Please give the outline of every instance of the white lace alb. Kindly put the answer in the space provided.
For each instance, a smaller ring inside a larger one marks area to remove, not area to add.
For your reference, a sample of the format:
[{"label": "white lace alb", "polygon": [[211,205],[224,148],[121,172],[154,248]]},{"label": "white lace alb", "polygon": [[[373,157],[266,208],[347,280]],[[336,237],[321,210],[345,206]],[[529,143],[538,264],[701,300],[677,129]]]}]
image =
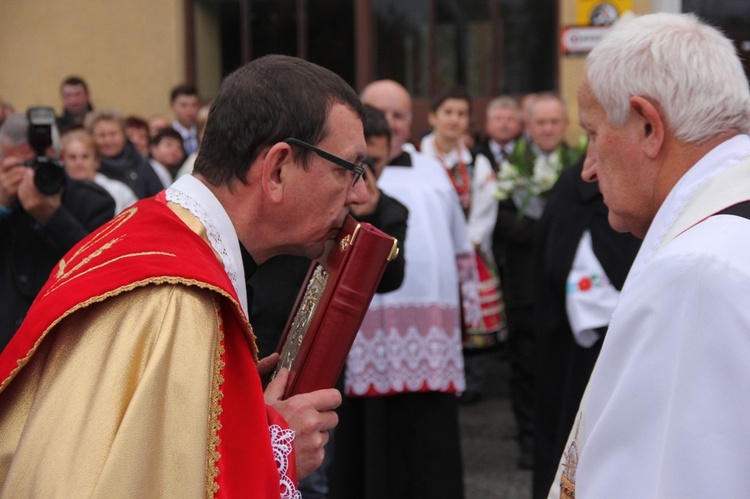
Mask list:
[{"label": "white lace alb", "polygon": [[281,499],[301,499],[302,495],[296,488],[293,479],[288,476],[289,468],[289,457],[292,452],[295,434],[294,430],[288,429],[284,429],[279,426],[274,424],[269,426],[272,447],[280,478],[280,483]]}]

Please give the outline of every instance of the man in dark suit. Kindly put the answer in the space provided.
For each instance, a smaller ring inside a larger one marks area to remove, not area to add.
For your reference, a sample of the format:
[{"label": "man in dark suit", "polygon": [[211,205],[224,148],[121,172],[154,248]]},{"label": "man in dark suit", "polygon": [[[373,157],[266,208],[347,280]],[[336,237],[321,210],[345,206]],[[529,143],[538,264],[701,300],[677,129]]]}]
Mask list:
[{"label": "man in dark suit", "polygon": [[490,101],[487,107],[485,129],[487,138],[476,146],[474,150],[475,154],[480,153],[488,158],[495,172],[499,172],[499,167],[503,160],[511,154],[522,130],[521,111],[517,101],[511,96],[500,96]]},{"label": "man in dark suit", "polygon": [[107,192],[93,182],[66,179],[60,192],[48,195],[42,194],[35,185],[35,170],[23,164],[36,158],[36,154],[28,142],[28,121],[24,115],[11,115],[0,128],[0,304],[0,352],[21,324],[29,307],[59,259],[80,240],[90,232],[114,216],[115,202]]},{"label": "man in dark suit", "polygon": [[[520,454],[518,466],[523,469],[531,469],[533,465],[534,433],[534,394],[533,279],[534,265],[532,256],[537,223],[542,213],[550,185],[536,191],[526,190],[509,192],[506,200],[500,201],[497,220],[493,235],[493,251],[500,270],[509,333],[507,351],[511,366],[511,399],[519,434]],[[526,179],[534,178],[536,170],[542,162],[550,169],[563,169],[572,165],[578,159],[571,148],[564,141],[568,120],[564,102],[559,96],[548,93],[538,95],[531,107],[527,128],[532,141],[522,137],[516,140],[515,148],[507,159]]]}]

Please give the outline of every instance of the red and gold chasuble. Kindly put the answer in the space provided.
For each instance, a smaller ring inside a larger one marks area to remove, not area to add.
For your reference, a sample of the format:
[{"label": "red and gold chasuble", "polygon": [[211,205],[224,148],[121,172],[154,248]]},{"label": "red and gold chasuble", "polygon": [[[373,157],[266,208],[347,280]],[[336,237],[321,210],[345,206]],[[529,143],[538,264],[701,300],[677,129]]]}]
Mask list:
[{"label": "red and gold chasuble", "polygon": [[[206,452],[206,493],[215,497],[278,497],[296,490],[296,472],[287,425],[275,411],[265,405],[261,383],[256,369],[257,349],[251,328],[243,313],[231,281],[209,244],[187,226],[167,205],[163,192],[155,198],[141,201],[80,242],[58,264],[30,309],[25,321],[0,356],[0,404],[5,390],[29,361],[42,343],[55,333],[55,327],[59,322],[90,305],[144,286],[164,284],[194,286],[209,290],[215,295],[221,324],[211,378],[211,400],[194,410],[207,412],[209,428]],[[284,446],[288,460],[277,467],[274,450]],[[272,440],[272,433],[281,436]]]}]

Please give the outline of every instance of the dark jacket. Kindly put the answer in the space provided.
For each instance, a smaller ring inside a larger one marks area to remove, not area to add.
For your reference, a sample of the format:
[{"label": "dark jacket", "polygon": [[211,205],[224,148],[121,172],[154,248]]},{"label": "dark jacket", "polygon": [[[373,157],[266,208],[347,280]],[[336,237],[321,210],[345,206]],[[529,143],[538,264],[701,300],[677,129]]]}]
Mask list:
[{"label": "dark jacket", "polygon": [[86,235],[114,216],[115,202],[105,190],[93,182],[68,179],[62,198],[62,204],[45,226],[40,226],[17,202],[9,215],[0,215],[0,304],[0,351],[4,347],[21,324],[29,307],[48,277],[50,272],[61,257]]},{"label": "dark jacket", "polygon": [[481,154],[485,156],[489,161],[496,174],[499,170],[499,166],[491,149],[489,145],[489,139],[485,139],[477,144],[472,151],[472,154],[475,158],[477,154]]},{"label": "dark jacket", "polygon": [[539,233],[536,241],[533,262],[535,270],[535,319],[536,392],[534,498],[546,497],[553,479],[584,390],[601,348],[601,339],[589,349],[579,346],[574,340],[566,312],[566,294],[567,280],[582,236],[586,230],[590,231],[594,253],[615,288],[620,290],[642,241],[629,234],[617,233],[611,228],[607,218],[608,212],[596,183],[586,183],[580,178],[582,163],[563,172],[552,192],[538,226]]},{"label": "dark jacket", "polygon": [[60,134],[62,134],[76,127],[83,127],[85,115],[93,110],[92,104],[88,104],[87,109],[83,115],[73,115],[66,109],[64,109],[62,114],[56,118],[56,124]]},{"label": "dark jacket", "polygon": [[110,178],[124,183],[130,187],[138,198],[141,199],[155,195],[163,189],[163,185],[155,172],[147,160],[140,155],[131,142],[127,140],[122,152],[117,156],[111,157],[101,156],[100,174],[101,173]]},{"label": "dark jacket", "polygon": [[[497,219],[493,234],[493,253],[500,272],[506,308],[510,310],[533,306],[533,274],[534,270],[533,251],[538,221],[525,215],[519,215],[519,209],[511,198],[499,202]],[[517,142],[510,161],[531,173],[535,159],[531,144],[521,137]],[[563,165],[570,166],[575,162],[572,149],[562,142]]]},{"label": "dark jacket", "polygon": [[377,289],[377,293],[385,293],[393,291],[399,288],[403,282],[405,265],[404,250],[404,243],[406,235],[408,214],[408,209],[400,202],[381,191],[379,201],[373,213],[367,216],[357,217],[359,221],[371,224],[397,240],[400,251],[396,259],[389,262]]}]

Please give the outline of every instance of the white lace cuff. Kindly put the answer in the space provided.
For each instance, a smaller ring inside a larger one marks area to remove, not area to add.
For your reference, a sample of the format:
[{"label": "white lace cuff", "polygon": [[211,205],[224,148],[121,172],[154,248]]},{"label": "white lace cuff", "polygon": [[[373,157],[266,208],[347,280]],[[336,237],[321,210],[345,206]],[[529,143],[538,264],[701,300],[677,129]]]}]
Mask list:
[{"label": "white lace cuff", "polygon": [[270,425],[269,428],[271,439],[271,443],[278,469],[280,478],[280,483],[281,499],[302,499],[301,493],[297,490],[293,479],[288,476],[289,468],[289,457],[292,452],[292,446],[295,435],[294,430],[288,429],[284,429],[277,425]]}]

